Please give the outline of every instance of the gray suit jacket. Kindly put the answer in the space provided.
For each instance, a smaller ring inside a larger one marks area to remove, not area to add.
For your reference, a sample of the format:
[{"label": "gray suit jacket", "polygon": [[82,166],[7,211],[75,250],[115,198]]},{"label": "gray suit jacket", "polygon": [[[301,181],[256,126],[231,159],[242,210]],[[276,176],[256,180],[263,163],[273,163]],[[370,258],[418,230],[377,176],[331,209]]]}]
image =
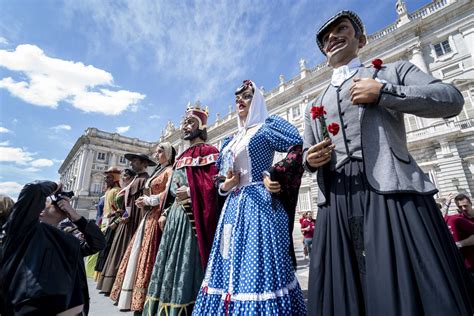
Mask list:
[{"label": "gray suit jacket", "polygon": [[[362,152],[368,183],[376,191],[383,194],[407,192],[422,194],[433,194],[438,191],[425,175],[408,152],[406,134],[404,122],[404,113],[430,118],[447,118],[455,116],[462,110],[464,100],[461,93],[452,85],[443,83],[439,80],[423,72],[411,63],[404,61],[384,65],[377,76],[382,82],[386,82],[381,91],[381,95],[377,104],[366,105],[360,119]],[[313,103],[309,103],[305,111],[304,154],[303,158],[305,168],[311,172],[318,172],[317,179],[319,188],[318,199],[318,205],[325,204],[328,193],[323,179],[330,176],[330,171],[326,165],[315,170],[306,164],[307,149],[321,141],[320,134],[321,127],[318,120],[312,120],[310,110]],[[374,70],[363,73],[372,74]],[[329,103],[324,106],[335,106]]]}]

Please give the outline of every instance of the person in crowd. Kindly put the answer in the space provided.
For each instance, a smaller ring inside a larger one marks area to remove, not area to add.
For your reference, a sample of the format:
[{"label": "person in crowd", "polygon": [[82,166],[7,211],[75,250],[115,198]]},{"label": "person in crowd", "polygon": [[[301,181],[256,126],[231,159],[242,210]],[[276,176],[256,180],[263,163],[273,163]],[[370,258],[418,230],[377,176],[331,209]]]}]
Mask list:
[{"label": "person in crowd", "polygon": [[451,231],[454,240],[464,258],[464,264],[470,273],[474,281],[474,211],[471,200],[466,194],[461,193],[455,196],[454,200],[461,214],[449,216],[447,223]]},{"label": "person in crowd", "polygon": [[237,122],[239,129],[237,135],[224,141],[218,163],[221,180],[218,184],[218,193],[227,197],[219,222],[204,280],[192,315],[211,315],[228,314],[305,315],[306,311],[302,292],[296,277],[290,253],[290,237],[288,231],[288,216],[280,199],[272,199],[271,193],[278,193],[281,188],[273,183],[268,183],[268,190],[264,184],[264,177],[268,177],[267,171],[272,165],[274,153],[287,151],[291,146],[301,144],[302,140],[296,128],[278,116],[269,116],[267,110],[263,94],[252,81],[246,80],[236,91]]},{"label": "person in crowd", "polygon": [[[97,281],[98,273],[95,269],[100,252],[99,252],[85,258],[86,276],[89,278],[93,278]],[[95,222],[97,226],[101,227],[102,218],[103,214],[104,204],[105,195],[104,195],[99,198],[99,200],[96,205],[96,217]],[[103,188],[103,192],[107,191],[106,190],[106,185],[104,182]]]},{"label": "person in crowd", "polygon": [[213,146],[206,144],[208,111],[197,104],[193,107],[188,107],[181,128],[184,140],[188,141],[190,146],[177,158],[164,204],[170,206],[165,209],[159,220],[159,225],[163,232],[152,274],[144,307],[143,315],[190,315],[203,277],[216,227],[218,218],[218,208],[217,193],[212,180],[217,174],[217,169],[215,165],[218,155],[218,150]]},{"label": "person in crowd", "polygon": [[302,225],[303,221],[305,220],[307,216],[307,212],[304,212],[301,216],[299,220],[300,225]]},{"label": "person in crowd", "polygon": [[102,219],[104,212],[105,197],[105,193],[107,190],[108,189],[107,184],[108,183],[104,182],[102,192],[104,195],[101,196],[98,201],[96,205],[96,223],[100,228],[102,224]]},{"label": "person in crowd", "polygon": [[13,207],[14,203],[14,201],[8,196],[1,194],[0,195],[0,233],[1,231],[3,226],[7,220]]},{"label": "person in crowd", "polygon": [[[106,188],[104,196],[98,201],[100,206],[102,201],[102,209],[99,226],[105,234],[106,246],[97,256],[97,258],[94,270],[95,270],[94,279],[97,281],[102,271],[111,248],[114,239],[115,229],[121,219],[121,215],[118,211],[116,200],[117,194],[121,190],[120,183],[123,172],[116,167],[111,167],[104,172],[104,183]],[[130,171],[135,174],[132,170],[128,169]],[[126,178],[131,181],[130,177]],[[128,175],[125,171],[124,175]]]},{"label": "person in crowd", "polygon": [[303,234],[304,238],[304,241],[303,241],[305,249],[306,249],[305,254],[309,255],[311,253],[312,247],[313,236],[314,232],[315,222],[312,217],[312,211],[307,211],[306,214],[305,218],[301,224],[301,230]]},{"label": "person in crowd", "polygon": [[449,209],[452,202],[455,196],[453,193],[449,193],[445,200],[443,204],[437,203],[437,205],[441,212],[445,220],[447,220],[449,216]]},{"label": "person in crowd", "polygon": [[[58,197],[62,192],[62,186],[50,181],[37,181],[24,186],[8,220],[5,225],[5,234],[2,239],[2,253],[0,265],[0,279],[3,310],[0,311],[1,315],[54,315],[62,313],[69,315],[88,314],[89,308],[89,298],[83,258],[99,251],[105,246],[105,240],[100,230],[93,221],[89,221],[79,215],[71,206],[67,197]],[[58,224],[67,217],[75,224],[84,237],[83,241],[58,229]],[[48,196],[54,196],[55,202],[46,201]]]},{"label": "person in crowd", "polygon": [[142,311],[146,296],[146,293],[155,261],[158,248],[161,238],[162,232],[159,228],[158,221],[160,217],[167,186],[171,177],[176,154],[174,147],[168,142],[163,142],[157,146],[155,154],[155,159],[159,164],[145,184],[145,191],[149,194],[141,196],[136,200],[136,206],[149,209],[132,239],[122,260],[110,297],[113,301],[117,302],[118,308],[123,310]]},{"label": "person in crowd", "polygon": [[454,86],[444,83],[419,69],[408,61],[399,61],[385,65],[379,58],[372,61],[373,67],[363,67],[357,53],[366,43],[365,28],[360,18],[353,11],[341,11],[325,22],[316,33],[316,42],[334,71],[329,84],[315,100],[309,103],[305,112],[304,151],[304,165],[308,171],[317,173],[319,207],[313,242],[318,245],[311,253],[308,296],[308,314],[314,315],[471,315],[473,311],[472,299],[474,292],[459,254],[432,196],[437,190],[421,170],[408,152],[403,114],[411,114],[419,116],[447,118],[457,115],[463,107],[463,96]]},{"label": "person in crowd", "polygon": [[144,216],[144,209],[136,206],[135,202],[143,193],[145,183],[149,176],[146,170],[148,166],[154,166],[157,164],[146,155],[141,153],[128,153],[124,155],[126,159],[130,161],[131,166],[136,175],[131,182],[125,189],[124,196],[124,210],[120,213],[121,217],[116,229],[111,247],[103,268],[98,280],[97,287],[99,291],[108,295],[112,289],[121,261],[131,239]]}]

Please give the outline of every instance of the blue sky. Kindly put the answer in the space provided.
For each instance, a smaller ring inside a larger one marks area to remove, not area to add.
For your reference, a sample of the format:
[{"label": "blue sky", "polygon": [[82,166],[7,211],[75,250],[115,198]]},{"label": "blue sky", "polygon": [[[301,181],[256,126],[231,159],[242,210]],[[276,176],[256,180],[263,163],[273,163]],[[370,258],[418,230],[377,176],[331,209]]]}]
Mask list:
[{"label": "blue sky", "polygon": [[[193,1],[130,0],[126,1],[98,1],[0,0],[0,132],[0,193],[16,196],[24,183],[37,179],[58,180],[57,170],[78,137],[89,127],[156,142],[168,120],[178,123],[189,101],[199,100],[209,106],[211,123],[215,120],[216,113],[226,114],[234,99],[233,92],[242,80],[251,79],[268,91],[277,86],[280,73],[288,80],[298,74],[300,58],[305,58],[307,67],[312,67],[324,60],[314,41],[315,29],[327,18],[341,9],[356,10],[365,22],[369,35],[396,21],[395,1],[383,0],[349,1],[323,1],[319,0],[297,1],[217,1],[213,0]],[[407,6],[410,13],[430,2],[426,0],[407,0]]]}]

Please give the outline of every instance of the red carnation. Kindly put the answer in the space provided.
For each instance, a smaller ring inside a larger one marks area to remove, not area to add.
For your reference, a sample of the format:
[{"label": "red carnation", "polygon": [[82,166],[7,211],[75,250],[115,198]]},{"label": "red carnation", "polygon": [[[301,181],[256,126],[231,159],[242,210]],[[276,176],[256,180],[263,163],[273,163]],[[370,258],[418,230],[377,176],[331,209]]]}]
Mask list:
[{"label": "red carnation", "polygon": [[338,125],[336,122],[332,122],[334,123],[329,124],[327,128],[327,129],[333,136],[337,135],[340,129],[339,123]]},{"label": "red carnation", "polygon": [[374,59],[373,61],[372,59],[372,64],[375,69],[380,70],[382,67],[383,61],[380,59]]},{"label": "red carnation", "polygon": [[311,110],[312,118],[314,119],[323,117],[326,113],[325,109],[324,111],[324,106],[320,105],[322,106],[316,107],[318,106],[312,106]]}]

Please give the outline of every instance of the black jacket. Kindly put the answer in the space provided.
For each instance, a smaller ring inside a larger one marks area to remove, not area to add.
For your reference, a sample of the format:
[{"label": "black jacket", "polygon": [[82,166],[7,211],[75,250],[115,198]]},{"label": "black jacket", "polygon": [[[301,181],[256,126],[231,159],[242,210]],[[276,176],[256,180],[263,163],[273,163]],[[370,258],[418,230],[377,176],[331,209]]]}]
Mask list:
[{"label": "black jacket", "polygon": [[84,235],[85,240],[81,242],[77,239],[48,224],[39,222],[39,214],[44,209],[46,197],[52,194],[57,188],[56,183],[48,181],[36,182],[26,185],[22,190],[10,216],[4,227],[5,235],[2,240],[2,247],[0,257],[0,275],[1,315],[52,315],[78,305],[84,304],[86,313],[88,309],[88,301],[87,282],[84,270],[83,256],[91,255],[104,247],[105,241],[98,227],[82,218],[76,223],[79,229]]}]

